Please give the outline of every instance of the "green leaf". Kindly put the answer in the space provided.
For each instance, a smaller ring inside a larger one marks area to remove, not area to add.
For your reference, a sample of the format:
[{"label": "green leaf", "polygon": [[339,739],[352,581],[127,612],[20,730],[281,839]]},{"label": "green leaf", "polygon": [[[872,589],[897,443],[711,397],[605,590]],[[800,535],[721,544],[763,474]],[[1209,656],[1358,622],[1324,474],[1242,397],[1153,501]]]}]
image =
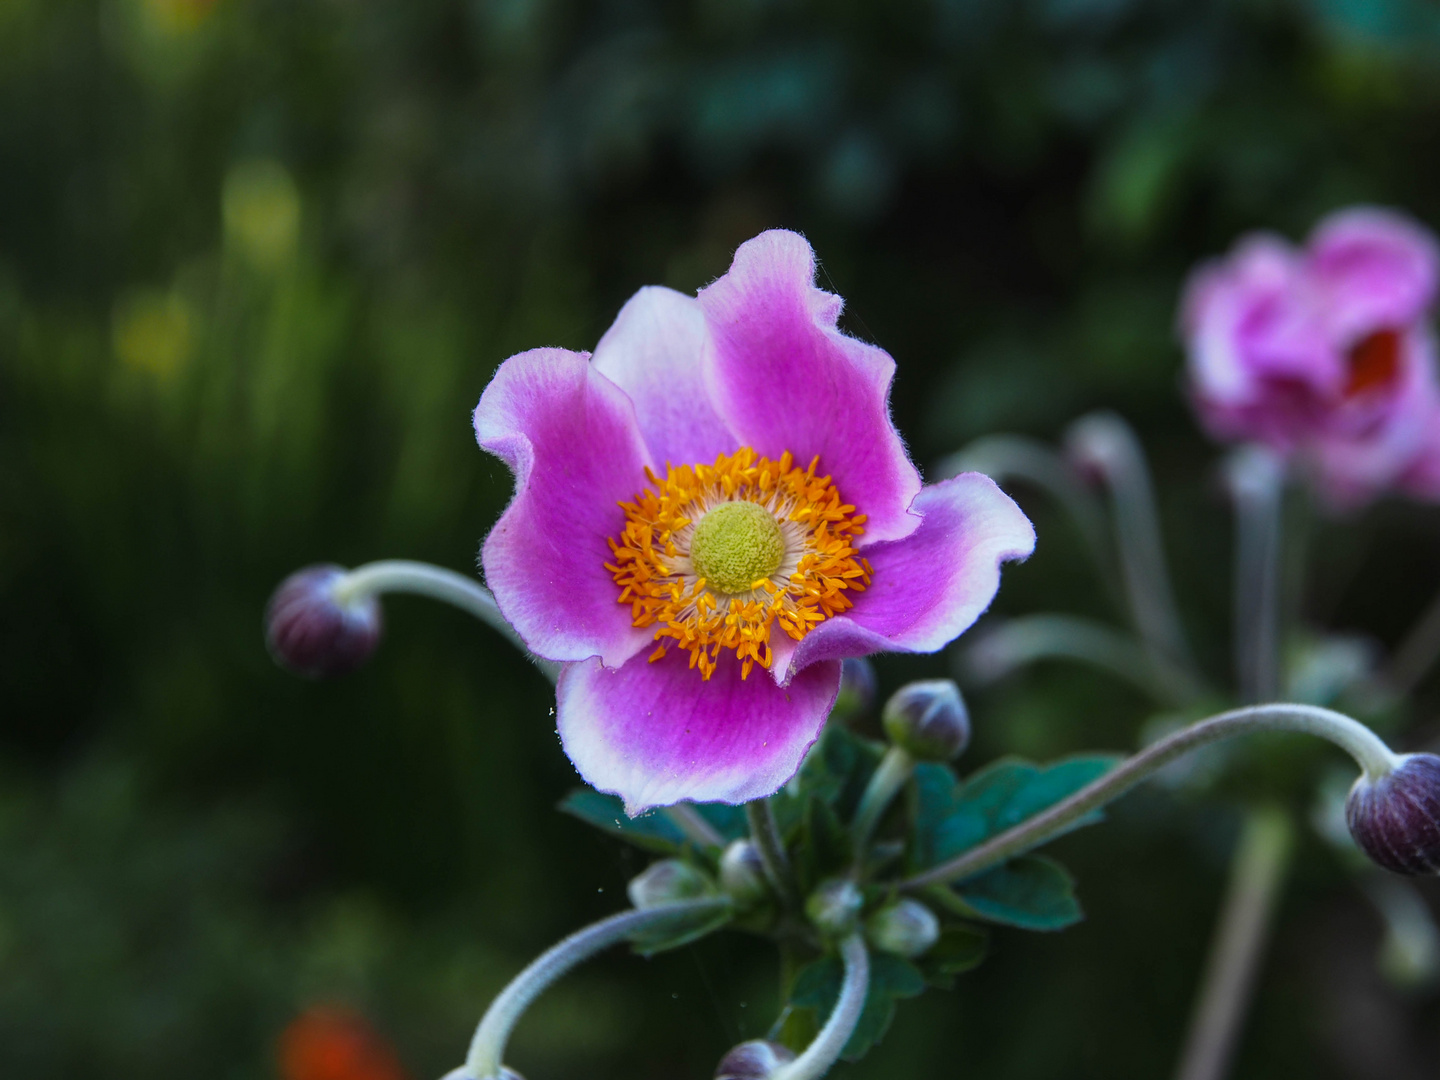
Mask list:
[{"label": "green leaf", "polygon": [[692,804],[695,811],[703,818],[728,842],[749,836],[749,830],[744,807],[720,803]]},{"label": "green leaf", "polygon": [[569,793],[559,804],[559,809],[611,835],[647,850],[663,854],[675,854],[685,846],[686,838],[677,826],[663,813],[653,812],[634,818],[626,816],[621,799],[587,788],[578,788]]},{"label": "green leaf", "polygon": [[[870,956],[870,981],[865,1003],[855,1029],[841,1055],[847,1061],[858,1061],[883,1037],[892,1022],[897,1000],[918,996],[926,987],[926,978],[915,965],[893,954],[872,952]],[[818,960],[801,971],[796,978],[790,1001],[792,1008],[812,1010],[819,1024],[828,1016],[838,1000],[843,974],[843,967],[838,957],[831,955]]]},{"label": "green leaf", "polygon": [[645,957],[687,945],[724,927],[733,919],[734,911],[733,906],[717,906],[716,908],[684,916],[678,915],[650,927],[628,935],[635,952]]},{"label": "green leaf", "polygon": [[801,892],[807,894],[825,878],[839,873],[848,866],[851,856],[851,843],[848,833],[831,805],[813,797],[806,804],[799,842],[795,847]]},{"label": "green leaf", "polygon": [[954,986],[954,976],[970,971],[982,962],[988,950],[988,935],[980,928],[952,924],[944,929],[935,945],[915,962],[930,985],[949,990]]},{"label": "green leaf", "polygon": [[814,796],[835,807],[843,819],[848,819],[884,752],[883,745],[859,737],[840,724],[826,727],[820,739],[805,759],[797,776],[797,787],[803,796]]},{"label": "green leaf", "polygon": [[[1004,758],[958,783],[944,766],[924,765],[916,768],[915,830],[910,852],[912,868],[927,869],[970,849],[1055,804],[1097,779],[1115,765],[1119,758],[1113,755],[1080,755],[1041,767],[1018,758]],[[1103,814],[1098,810],[1073,822],[1066,831],[1099,821]]]},{"label": "green leaf", "polygon": [[1061,929],[1082,920],[1083,914],[1074,893],[1074,879],[1061,864],[1043,856],[1026,855],[948,889],[960,901],[961,907],[950,906],[952,910],[964,911],[986,920],[1032,930],[1049,931]]}]

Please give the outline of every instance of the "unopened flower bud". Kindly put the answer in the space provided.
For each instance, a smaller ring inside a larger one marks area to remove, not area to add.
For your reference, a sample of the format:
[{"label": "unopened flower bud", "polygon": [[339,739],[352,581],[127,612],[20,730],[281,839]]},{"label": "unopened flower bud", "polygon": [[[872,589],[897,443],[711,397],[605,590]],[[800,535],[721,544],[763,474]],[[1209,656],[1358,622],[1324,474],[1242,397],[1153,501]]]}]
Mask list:
[{"label": "unopened flower bud", "polygon": [[806,913],[813,925],[825,936],[835,938],[843,937],[854,929],[864,902],[860,889],[851,880],[838,878],[825,881],[811,894],[806,903]]},{"label": "unopened flower bud", "polygon": [[728,845],[721,857],[719,867],[720,883],[725,892],[741,904],[759,903],[770,895],[770,888],[766,878],[763,860],[757,847],[750,840],[738,839]]},{"label": "unopened flower bud", "polygon": [[940,929],[938,919],[928,907],[913,899],[902,898],[877,910],[866,920],[866,937],[875,948],[907,958],[918,957],[932,947],[939,938]]},{"label": "unopened flower bud", "polygon": [[627,893],[635,908],[643,909],[669,903],[700,898],[712,894],[714,890],[711,882],[700,870],[679,859],[667,859],[652,864],[643,872],[628,883]]},{"label": "unopened flower bud", "polygon": [[731,1049],[721,1060],[714,1075],[714,1080],[770,1080],[782,1066],[794,1061],[797,1055],[782,1044],[765,1040],[752,1040],[740,1044]]},{"label": "unopened flower bud", "polygon": [[967,709],[956,683],[947,679],[913,682],[903,687],[890,698],[883,711],[883,725],[893,743],[921,761],[949,761],[959,756],[969,743],[970,727]]},{"label": "unopened flower bud", "polygon": [[375,650],[382,632],[381,607],[373,594],[343,601],[338,598],[336,587],[346,575],[344,568],[333,565],[316,565],[299,570],[284,580],[271,597],[265,613],[266,643],[273,658],[285,669],[309,678],[325,678],[345,674],[361,666]]},{"label": "unopened flower bud", "polygon": [[867,658],[848,658],[843,661],[841,684],[831,717],[842,720],[865,713],[873,706],[877,692],[878,680],[873,666]]},{"label": "unopened flower bud", "polygon": [[1403,757],[1394,772],[1373,780],[1363,774],[1352,788],[1346,803],[1346,819],[1352,837],[1372,860],[1389,870],[1408,875],[1434,874],[1440,870],[1440,758],[1432,754],[1410,754]]}]

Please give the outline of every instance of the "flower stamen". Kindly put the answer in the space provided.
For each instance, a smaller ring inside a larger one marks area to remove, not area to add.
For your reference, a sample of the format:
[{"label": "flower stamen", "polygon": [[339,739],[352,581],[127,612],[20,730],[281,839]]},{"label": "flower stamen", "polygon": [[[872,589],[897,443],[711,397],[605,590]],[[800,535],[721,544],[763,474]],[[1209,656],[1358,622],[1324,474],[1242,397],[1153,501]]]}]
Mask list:
[{"label": "flower stamen", "polygon": [[619,538],[609,540],[614,562],[604,564],[620,587],[619,602],[629,604],[635,627],[656,626],[657,647],[649,656],[651,663],[663,657],[673,644],[690,652],[689,666],[709,680],[724,648],[736,652],[744,679],[756,663],[768,669],[773,659],[770,637],[776,626],[798,642],[819,622],[853,607],[852,595],[870,585],[871,567],[853,547],[867,517],[842,501],[829,476],[817,476],[818,456],[802,471],[788,451],[776,462],[746,447],[709,465],[669,467],[664,479],[645,469],[652,486],[621,506],[627,518]]}]

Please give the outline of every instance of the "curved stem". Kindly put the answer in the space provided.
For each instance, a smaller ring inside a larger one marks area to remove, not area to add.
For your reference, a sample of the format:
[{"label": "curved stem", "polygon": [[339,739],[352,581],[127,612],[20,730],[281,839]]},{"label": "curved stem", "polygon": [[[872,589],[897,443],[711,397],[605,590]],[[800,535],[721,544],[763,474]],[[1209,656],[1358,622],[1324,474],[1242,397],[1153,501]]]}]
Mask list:
[{"label": "curved stem", "polygon": [[915,889],[969,878],[1001,864],[1069,829],[1077,820],[1122,795],[1171,762],[1196,749],[1227,738],[1259,731],[1286,731],[1314,735],[1328,740],[1350,754],[1368,778],[1375,779],[1394,771],[1400,760],[1373,731],[1344,714],[1320,707],[1296,704],[1267,704],[1233,710],[1202,720],[1149,746],[1066,799],[985,842],[937,866],[899,882],[902,888]]},{"label": "curved stem", "polygon": [[1125,680],[1158,701],[1182,707],[1204,696],[1205,689],[1188,670],[1165,657],[1149,655],[1134,638],[1093,619],[1056,613],[1022,616],[993,624],[961,655],[968,675],[982,682],[993,682],[1021,666],[1043,659],[1068,659],[1091,664]]},{"label": "curved stem", "polygon": [[916,760],[910,753],[898,746],[890,746],[871,777],[857,807],[852,825],[856,863],[861,864],[872,834],[888,806],[913,773]]},{"label": "curved stem", "polygon": [[1221,1080],[1226,1074],[1259,968],[1275,906],[1281,892],[1294,838],[1294,825],[1284,810],[1272,807],[1250,811],[1232,862],[1232,872],[1202,985],[1176,1075],[1176,1080]]},{"label": "curved stem", "polygon": [[1124,602],[1112,554],[1104,511],[1092,492],[1088,490],[1072,465],[1051,447],[1035,439],[1016,435],[992,435],[978,438],[959,451],[941,460],[936,467],[936,479],[941,480],[965,471],[979,471],[1002,485],[1013,479],[1033,485],[1048,494],[1065,509],[1079,530],[1109,592],[1120,603]]},{"label": "curved stem", "polygon": [[1149,652],[1188,666],[1192,663],[1181,625],[1165,558],[1151,480],[1144,453],[1132,429],[1118,416],[1104,411],[1084,417],[1072,424],[1066,436],[1067,449],[1075,460],[1101,473],[1110,492],[1123,577],[1133,621]]},{"label": "curved stem", "polygon": [[[350,571],[335,587],[336,599],[343,603],[365,596],[396,592],[420,595],[448,603],[472,615],[497,631],[526,655],[531,656],[525,643],[502,615],[491,593],[477,582],[453,571],[427,563],[408,560],[383,560],[365,564]],[[559,664],[532,656],[533,663],[553,682],[558,678]]]},{"label": "curved stem", "polygon": [[758,799],[745,804],[746,813],[752,839],[755,844],[768,878],[777,895],[790,907],[798,906],[799,898],[782,838],[772,807],[768,799]]},{"label": "curved stem", "polygon": [[1244,446],[1228,457],[1223,470],[1235,507],[1235,669],[1242,700],[1249,703],[1273,699],[1279,691],[1278,613],[1281,500],[1284,488],[1284,465],[1275,454],[1257,446]]},{"label": "curved stem", "polygon": [[816,1080],[825,1075],[839,1058],[854,1031],[867,997],[869,984],[869,957],[862,935],[856,932],[842,941],[840,948],[844,969],[844,976],[839,996],[825,1024],[815,1038],[801,1055],[772,1074],[770,1080]]},{"label": "curved stem", "polygon": [[660,925],[669,920],[697,915],[725,907],[730,902],[722,898],[708,898],[660,905],[651,908],[625,911],[588,926],[570,935],[537,958],[509,983],[493,1001],[478,1025],[461,1074],[469,1080],[495,1080],[499,1075],[506,1043],[520,1017],[544,990],[580,963],[601,951],[624,940],[636,931]]}]

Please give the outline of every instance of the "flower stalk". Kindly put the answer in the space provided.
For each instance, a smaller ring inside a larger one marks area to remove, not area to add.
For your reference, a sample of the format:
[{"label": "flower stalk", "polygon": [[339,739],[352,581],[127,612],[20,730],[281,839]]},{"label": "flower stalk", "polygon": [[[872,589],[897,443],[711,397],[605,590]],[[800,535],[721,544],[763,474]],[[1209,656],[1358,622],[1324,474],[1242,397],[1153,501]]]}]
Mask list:
[{"label": "flower stalk", "polygon": [[839,997],[825,1024],[815,1038],[801,1055],[772,1074],[769,1080],[817,1080],[825,1075],[839,1058],[854,1031],[866,1001],[869,984],[869,955],[862,935],[855,931],[840,943],[840,954],[845,970]]},{"label": "flower stalk", "polygon": [[857,807],[852,826],[856,867],[863,865],[870,839],[883,814],[914,772],[916,758],[902,747],[892,745],[887,750],[869,781]]},{"label": "flower stalk", "polygon": [[[504,618],[491,593],[477,582],[455,572],[423,562],[408,560],[379,560],[350,570],[335,586],[336,598],[344,604],[366,597],[398,592],[423,596],[444,602],[470,614],[498,632],[527,656],[531,655],[523,640]],[[559,665],[534,657],[533,662],[553,682],[558,676]]]},{"label": "flower stalk", "polygon": [[752,839],[758,851],[769,883],[785,905],[792,908],[798,906],[799,898],[792,871],[772,805],[767,798],[746,803],[746,813]]},{"label": "flower stalk", "polygon": [[1328,740],[1347,752],[1371,781],[1391,774],[1402,760],[1368,728],[1344,714],[1316,706],[1293,704],[1267,704],[1247,707],[1218,714],[1183,729],[1147,747],[1068,798],[987,841],[939,865],[899,882],[902,888],[913,890],[968,879],[1003,863],[1066,831],[1079,819],[1119,797],[1173,761],[1194,750],[1231,737],[1263,731],[1285,731],[1314,735]]},{"label": "flower stalk", "polygon": [[542,954],[510,982],[493,1001],[478,1025],[464,1065],[458,1074],[468,1080],[497,1080],[502,1074],[504,1049],[521,1016],[545,989],[585,960],[639,931],[663,926],[667,923],[720,910],[731,902],[724,898],[706,898],[659,905],[648,909],[621,912],[575,932]]}]

